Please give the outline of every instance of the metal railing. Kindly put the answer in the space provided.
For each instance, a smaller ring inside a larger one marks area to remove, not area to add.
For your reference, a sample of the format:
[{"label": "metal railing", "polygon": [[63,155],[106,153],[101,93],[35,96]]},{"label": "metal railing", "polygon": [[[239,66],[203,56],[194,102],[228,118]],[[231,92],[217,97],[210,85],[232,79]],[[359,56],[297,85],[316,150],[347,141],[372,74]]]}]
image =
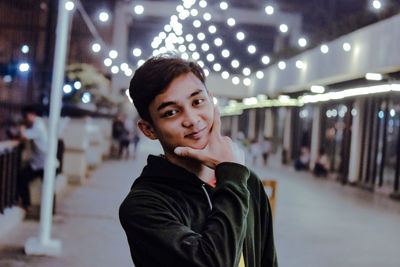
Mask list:
[{"label": "metal railing", "polygon": [[11,207],[16,204],[18,199],[17,192],[17,185],[18,173],[20,169],[21,163],[21,150],[20,143],[16,141],[5,141],[0,143],[0,214],[2,214],[6,208]]}]

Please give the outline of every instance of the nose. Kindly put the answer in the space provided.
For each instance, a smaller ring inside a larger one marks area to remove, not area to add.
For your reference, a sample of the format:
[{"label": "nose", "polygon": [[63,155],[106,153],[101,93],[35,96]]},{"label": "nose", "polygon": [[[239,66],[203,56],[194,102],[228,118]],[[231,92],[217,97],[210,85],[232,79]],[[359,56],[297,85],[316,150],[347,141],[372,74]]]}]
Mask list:
[{"label": "nose", "polygon": [[200,119],[196,111],[188,109],[184,111],[183,122],[182,120],[182,125],[187,128],[192,127],[197,123],[198,123]]}]

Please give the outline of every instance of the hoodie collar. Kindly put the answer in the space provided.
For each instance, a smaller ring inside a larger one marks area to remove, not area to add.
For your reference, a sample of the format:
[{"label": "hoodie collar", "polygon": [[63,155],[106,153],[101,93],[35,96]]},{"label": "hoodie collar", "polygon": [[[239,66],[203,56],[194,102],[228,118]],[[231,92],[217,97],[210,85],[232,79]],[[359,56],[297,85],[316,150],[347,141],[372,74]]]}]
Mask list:
[{"label": "hoodie collar", "polygon": [[164,155],[157,156],[153,155],[149,155],[147,160],[147,164],[144,168],[140,176],[137,180],[139,182],[138,180],[149,181],[147,182],[153,181],[159,183],[163,183],[180,186],[181,185],[190,185],[198,187],[206,184],[206,188],[212,187],[202,181],[202,180],[192,173],[183,168],[172,163],[167,160]]}]

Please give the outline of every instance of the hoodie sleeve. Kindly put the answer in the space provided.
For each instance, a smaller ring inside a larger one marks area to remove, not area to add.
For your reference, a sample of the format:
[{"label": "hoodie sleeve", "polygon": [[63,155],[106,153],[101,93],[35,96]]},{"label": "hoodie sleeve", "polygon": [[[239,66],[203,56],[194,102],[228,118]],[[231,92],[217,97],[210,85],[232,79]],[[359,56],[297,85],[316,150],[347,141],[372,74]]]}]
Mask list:
[{"label": "hoodie sleeve", "polygon": [[246,222],[249,205],[249,192],[247,188],[247,180],[250,174],[246,167],[238,164],[225,162],[218,165],[215,170],[217,181],[217,185],[211,198],[213,209],[205,224],[204,230],[198,234],[180,222],[179,218],[171,212],[171,204],[155,194],[147,191],[137,191],[127,197],[120,208],[120,221],[126,233],[134,262],[136,267],[147,266],[238,266],[246,231]]}]

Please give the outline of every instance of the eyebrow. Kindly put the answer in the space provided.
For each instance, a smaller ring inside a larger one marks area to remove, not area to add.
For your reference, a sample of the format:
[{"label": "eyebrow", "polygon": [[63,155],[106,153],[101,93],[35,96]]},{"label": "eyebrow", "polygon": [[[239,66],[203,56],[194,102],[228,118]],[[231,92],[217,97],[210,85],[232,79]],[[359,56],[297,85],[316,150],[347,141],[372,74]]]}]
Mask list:
[{"label": "eyebrow", "polygon": [[[159,105],[157,109],[157,111],[158,111],[168,106],[172,105],[176,105],[176,102],[172,101],[167,101],[169,102],[164,102]],[[203,92],[205,90],[199,89],[198,89],[195,91],[187,97],[189,99]]]}]

